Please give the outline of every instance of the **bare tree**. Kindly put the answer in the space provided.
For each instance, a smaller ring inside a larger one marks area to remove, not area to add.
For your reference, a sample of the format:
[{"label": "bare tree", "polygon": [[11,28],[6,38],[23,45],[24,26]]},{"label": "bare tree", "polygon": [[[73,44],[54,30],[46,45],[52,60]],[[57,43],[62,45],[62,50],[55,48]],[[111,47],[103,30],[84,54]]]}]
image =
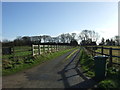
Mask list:
[{"label": "bare tree", "polygon": [[86,41],[84,40],[88,40],[88,30],[83,30],[79,35],[79,37],[80,39]]},{"label": "bare tree", "polygon": [[48,35],[43,35],[42,38],[44,42],[45,43],[49,41],[50,36]]},{"label": "bare tree", "polygon": [[8,43],[10,41],[7,39],[3,39],[2,42],[4,43]]},{"label": "bare tree", "polygon": [[60,37],[58,36],[57,35],[56,40],[57,38],[56,43],[60,43]]},{"label": "bare tree", "polygon": [[72,36],[68,33],[65,34],[65,39],[66,43],[70,43],[71,39],[72,41]]},{"label": "bare tree", "polygon": [[114,38],[116,45],[120,45],[120,36],[115,36]]},{"label": "bare tree", "polygon": [[52,37],[52,42],[55,43],[57,42],[57,38],[56,37]]},{"label": "bare tree", "polygon": [[52,42],[52,37],[50,35],[47,39],[47,40],[49,43]]},{"label": "bare tree", "polygon": [[38,42],[41,43],[42,36],[38,36]]},{"label": "bare tree", "polygon": [[77,34],[76,33],[72,33],[71,35],[73,40],[75,40],[75,38]]},{"label": "bare tree", "polygon": [[99,36],[99,34],[97,32],[89,30],[84,30],[79,34],[79,38],[82,40],[86,40],[85,41],[89,40],[97,42],[96,41],[98,40]]},{"label": "bare tree", "polygon": [[66,34],[62,34],[59,36],[60,38],[61,43],[65,43],[65,38],[66,40],[65,35]]},{"label": "bare tree", "polygon": [[105,40],[106,39],[102,38],[101,43],[103,45],[105,45]]}]

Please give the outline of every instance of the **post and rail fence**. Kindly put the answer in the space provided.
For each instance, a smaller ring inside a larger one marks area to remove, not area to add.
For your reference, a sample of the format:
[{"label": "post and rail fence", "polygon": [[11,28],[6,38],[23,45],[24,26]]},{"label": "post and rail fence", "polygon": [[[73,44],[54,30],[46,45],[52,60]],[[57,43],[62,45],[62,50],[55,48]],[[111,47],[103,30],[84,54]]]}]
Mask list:
[{"label": "post and rail fence", "polygon": [[2,62],[3,68],[7,69],[10,68],[14,67],[15,65],[19,65],[25,63],[30,64],[28,63],[32,63],[32,59],[37,56],[40,55],[45,54],[52,53],[63,50],[72,48],[75,46],[65,45],[53,45],[55,44],[51,45],[46,45],[46,44],[44,45],[39,45],[23,46],[10,46],[2,47]]},{"label": "post and rail fence", "polygon": [[9,59],[13,59],[14,60],[18,58],[24,58],[33,56],[40,55],[46,53],[51,53],[59,51],[64,49],[68,49],[74,46],[64,45],[42,45],[38,44],[40,45],[25,46],[14,46],[2,47],[2,59],[4,60],[5,58],[5,60]]},{"label": "post and rail fence", "polygon": [[[92,52],[92,55],[95,55],[95,54],[105,55],[109,57],[109,65],[112,66],[112,64],[117,64],[120,65],[120,63],[113,62],[113,57],[119,58],[119,61],[120,61],[120,48],[104,47],[104,46],[84,46],[86,49],[89,50],[90,52]],[[107,53],[105,53],[105,50],[107,51]],[[116,54],[113,54],[113,51],[114,51],[114,53],[116,53]],[[99,51],[97,51],[99,49]],[[117,55],[116,55],[117,54]]]},{"label": "post and rail fence", "polygon": [[73,46],[63,45],[32,45],[32,54],[33,56],[38,55],[40,55],[44,53],[49,53],[56,52],[60,50],[67,49],[71,48]]}]

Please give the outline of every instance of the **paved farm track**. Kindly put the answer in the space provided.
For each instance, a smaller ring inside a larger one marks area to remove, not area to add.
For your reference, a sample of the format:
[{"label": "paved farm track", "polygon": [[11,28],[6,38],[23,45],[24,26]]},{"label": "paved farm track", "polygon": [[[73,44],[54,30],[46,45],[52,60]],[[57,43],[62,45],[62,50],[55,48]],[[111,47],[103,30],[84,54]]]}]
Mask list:
[{"label": "paved farm track", "polygon": [[[74,67],[75,67],[76,61],[78,61],[79,55],[79,50],[73,54],[72,57],[67,60],[64,59],[69,55],[69,54],[73,52],[73,51],[67,53],[57,58],[44,63],[37,66],[31,69],[26,70],[22,72],[17,73],[13,75],[8,76],[4,76],[3,79],[3,88],[75,88],[77,87],[82,88],[86,88],[86,84],[82,82],[85,82],[85,80],[78,72]],[[88,81],[91,85],[91,81],[88,80]],[[88,84],[87,82],[87,86],[89,86]]]}]

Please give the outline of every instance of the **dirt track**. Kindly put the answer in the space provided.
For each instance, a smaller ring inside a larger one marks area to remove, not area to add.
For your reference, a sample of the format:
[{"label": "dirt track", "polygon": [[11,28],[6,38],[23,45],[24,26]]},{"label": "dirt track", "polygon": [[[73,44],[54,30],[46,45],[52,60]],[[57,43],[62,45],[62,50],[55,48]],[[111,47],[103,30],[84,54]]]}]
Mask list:
[{"label": "dirt track", "polygon": [[85,80],[81,77],[80,76],[77,72],[74,67],[75,67],[75,64],[78,59],[78,51],[68,60],[65,61],[64,59],[71,53],[74,51],[70,51],[72,52],[69,52],[53,60],[51,60],[42,64],[31,69],[25,70],[24,72],[20,72],[16,74],[8,76],[3,77],[3,88],[69,88],[74,87],[78,84],[84,81]]}]

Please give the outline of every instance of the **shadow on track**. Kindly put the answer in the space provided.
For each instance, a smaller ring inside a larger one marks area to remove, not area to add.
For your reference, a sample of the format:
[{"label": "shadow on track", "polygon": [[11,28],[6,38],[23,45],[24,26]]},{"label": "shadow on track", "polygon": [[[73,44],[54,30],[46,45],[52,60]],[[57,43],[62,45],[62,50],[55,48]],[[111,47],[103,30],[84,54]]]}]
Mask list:
[{"label": "shadow on track", "polygon": [[[80,49],[72,58],[68,64],[59,72],[57,73],[60,74],[62,78],[57,81],[61,81],[62,80],[64,84],[65,88],[86,88],[87,89],[92,88],[98,83],[94,81],[94,78],[89,79],[85,76],[84,76],[83,72],[82,72],[77,68],[75,64],[73,66],[73,64],[76,59],[76,57],[80,56],[79,55],[79,53]],[[83,79],[78,83],[73,85],[70,85],[70,83],[68,79],[72,77],[73,78],[77,76],[80,76],[78,77]],[[73,69],[76,73],[74,74],[73,72],[72,75],[67,76],[66,73],[67,72],[69,71],[70,73]]]}]

